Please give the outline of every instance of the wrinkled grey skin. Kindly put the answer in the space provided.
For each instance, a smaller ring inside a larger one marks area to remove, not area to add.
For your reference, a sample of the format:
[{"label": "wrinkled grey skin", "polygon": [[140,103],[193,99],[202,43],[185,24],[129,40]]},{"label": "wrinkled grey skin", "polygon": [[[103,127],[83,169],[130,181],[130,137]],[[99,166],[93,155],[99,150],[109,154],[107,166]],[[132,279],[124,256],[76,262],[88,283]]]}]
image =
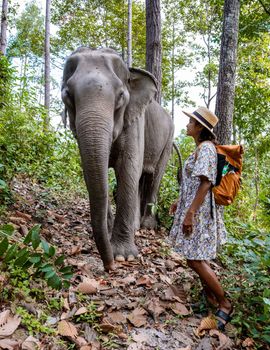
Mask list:
[{"label": "wrinkled grey skin", "polygon": [[[156,220],[151,213],[151,207],[146,203],[155,203],[160,182],[171,152],[174,127],[171,119],[167,112],[153,100],[156,92],[156,84],[152,75],[145,71],[137,69],[128,70],[122,60],[115,51],[108,49],[95,50],[88,48],[80,48],[67,59],[63,73],[62,98],[69,116],[70,127],[78,142],[86,184],[89,193],[93,233],[96,244],[106,270],[113,269],[114,258],[121,259],[133,259],[138,253],[134,240],[134,233],[139,226],[151,228],[155,227]],[[108,195],[108,167],[114,167],[117,181],[116,200],[116,214],[113,222]]]}]

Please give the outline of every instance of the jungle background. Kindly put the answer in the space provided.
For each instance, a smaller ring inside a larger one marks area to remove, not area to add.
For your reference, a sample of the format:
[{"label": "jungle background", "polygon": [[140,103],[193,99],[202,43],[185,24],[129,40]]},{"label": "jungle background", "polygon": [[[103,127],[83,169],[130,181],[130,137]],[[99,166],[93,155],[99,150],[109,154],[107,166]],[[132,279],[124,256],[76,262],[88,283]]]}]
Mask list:
[{"label": "jungle background", "polygon": [[[69,270],[58,271],[44,270],[37,276],[32,272],[21,268],[20,263],[14,264],[15,253],[4,261],[5,245],[8,237],[9,247],[22,248],[31,241],[35,253],[40,241],[39,233],[46,239],[42,249],[47,258],[57,257],[57,253],[46,246],[46,240],[50,242],[49,226],[69,215],[83,216],[88,213],[86,202],[87,194],[83,179],[77,145],[70,132],[58,122],[63,108],[59,95],[62,69],[66,57],[79,46],[114,47],[126,60],[127,38],[127,1],[105,0],[100,1],[52,0],[51,21],[52,27],[50,44],[51,78],[50,112],[44,105],[44,60],[45,10],[37,0],[25,3],[10,1],[8,9],[8,36],[6,55],[0,55],[0,193],[1,232],[0,255],[2,260],[0,272],[1,282],[1,305],[7,305],[11,300],[14,305],[12,311],[20,315],[25,329],[41,341],[45,335],[52,336],[53,332],[45,328],[46,317],[42,319],[20,302],[25,298],[37,298],[39,292],[31,293],[31,284],[36,279],[47,279],[51,288],[67,287],[64,282],[73,278]],[[242,188],[234,204],[224,210],[229,239],[216,263],[223,268],[219,272],[236,310],[232,323],[236,330],[235,343],[231,348],[268,349],[270,342],[270,171],[270,123],[269,118],[270,96],[270,7],[266,1],[246,0],[241,3],[238,44],[236,86],[234,106],[232,143],[242,143],[245,149]],[[199,100],[191,88],[196,87],[202,102],[212,110],[217,85],[224,0],[162,0],[162,105],[177,119],[176,105],[180,108],[193,109]],[[173,153],[162,181],[157,205],[153,207],[159,218],[159,230],[157,243],[159,258],[171,256],[166,240],[173,218],[168,215],[169,206],[177,198],[179,189],[176,176],[179,165],[177,155]],[[143,1],[132,1],[132,28],[133,66],[145,68],[145,6]],[[182,131],[175,139],[184,159],[194,150],[193,141]],[[65,299],[64,294],[54,296],[47,306],[56,312],[60,310]],[[81,348],[85,345],[74,342],[74,337],[68,334],[59,349]],[[118,344],[112,336],[107,336],[107,340],[100,340],[101,348],[128,348]],[[88,310],[81,315],[95,315],[90,324],[99,319],[97,307],[89,298]],[[29,240],[19,243],[16,230],[27,236]],[[198,285],[192,280],[193,289],[192,298],[198,297]],[[111,194],[116,183],[112,172],[109,178]],[[191,80],[183,79],[183,71],[190,71]],[[144,281],[141,285],[149,287],[154,282]],[[55,283],[55,278],[61,276],[63,282]],[[80,293],[80,302],[85,301],[85,296]],[[59,240],[52,239],[52,243],[58,246]],[[10,343],[8,349],[16,349],[15,345]],[[21,212],[28,213],[29,217],[22,217]],[[74,224],[69,233],[73,238]],[[64,258],[69,253],[63,248]],[[76,256],[82,251],[73,250]],[[54,234],[62,235],[56,228]],[[33,261],[38,258],[31,255]],[[58,261],[60,267],[64,261]],[[88,225],[86,217],[84,224]]]}]

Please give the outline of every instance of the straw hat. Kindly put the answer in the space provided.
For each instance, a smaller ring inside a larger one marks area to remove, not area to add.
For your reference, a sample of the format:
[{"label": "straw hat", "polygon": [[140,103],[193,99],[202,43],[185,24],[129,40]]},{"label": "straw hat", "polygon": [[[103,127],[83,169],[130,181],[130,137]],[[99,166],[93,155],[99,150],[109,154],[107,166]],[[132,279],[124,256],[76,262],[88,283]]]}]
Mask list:
[{"label": "straw hat", "polygon": [[183,111],[183,113],[187,115],[187,116],[195,119],[202,125],[207,129],[215,136],[213,129],[215,127],[219,120],[215,114],[205,107],[199,107],[196,111],[192,112],[193,113]]}]

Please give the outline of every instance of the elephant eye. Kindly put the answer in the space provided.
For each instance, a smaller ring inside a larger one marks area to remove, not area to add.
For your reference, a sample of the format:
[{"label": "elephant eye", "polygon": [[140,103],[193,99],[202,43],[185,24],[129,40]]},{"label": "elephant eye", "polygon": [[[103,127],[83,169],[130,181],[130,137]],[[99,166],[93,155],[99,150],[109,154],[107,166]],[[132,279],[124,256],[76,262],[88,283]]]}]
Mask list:
[{"label": "elephant eye", "polygon": [[119,97],[120,98],[122,98],[124,96],[124,92],[122,92],[124,91],[120,92]]}]

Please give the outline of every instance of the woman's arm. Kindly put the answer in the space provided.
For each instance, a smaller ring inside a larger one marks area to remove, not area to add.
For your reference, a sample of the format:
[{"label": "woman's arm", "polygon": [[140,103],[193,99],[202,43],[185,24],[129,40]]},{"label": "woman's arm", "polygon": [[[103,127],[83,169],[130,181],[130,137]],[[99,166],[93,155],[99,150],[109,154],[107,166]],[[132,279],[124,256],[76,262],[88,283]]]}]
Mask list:
[{"label": "woman's arm", "polygon": [[211,187],[211,182],[205,176],[201,176],[200,178],[201,182],[199,186],[195,196],[186,214],[185,218],[183,222],[183,232],[185,235],[189,235],[193,233],[192,232],[193,219],[196,212],[199,208],[203,202],[207,193]]}]

